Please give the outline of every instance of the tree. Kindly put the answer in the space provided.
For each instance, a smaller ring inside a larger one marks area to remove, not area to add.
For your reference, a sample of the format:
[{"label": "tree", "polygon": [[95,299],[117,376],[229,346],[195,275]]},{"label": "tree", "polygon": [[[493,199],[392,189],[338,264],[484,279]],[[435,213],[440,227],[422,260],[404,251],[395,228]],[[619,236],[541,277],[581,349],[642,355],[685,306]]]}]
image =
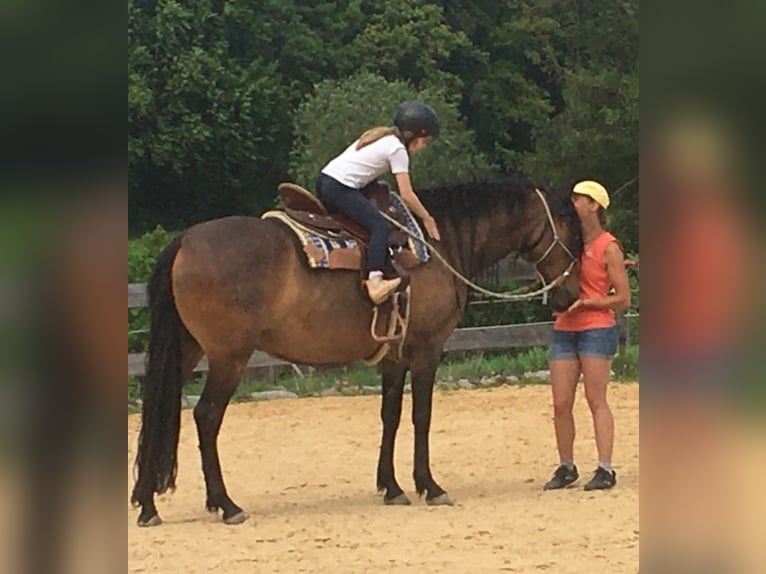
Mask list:
[{"label": "tree", "polygon": [[[448,124],[442,140],[413,162],[416,185],[458,178],[488,165],[560,184],[577,177],[596,177],[613,189],[636,175],[638,156],[638,0],[476,0],[471,2],[414,0],[316,0],[311,2],[224,0],[128,0],[128,140],[131,230],[147,230],[159,224],[172,229],[226,214],[256,214],[273,205],[276,183],[287,178],[289,168],[310,186],[321,165],[373,123],[388,124],[397,102],[413,96],[433,102]],[[621,191],[614,214],[627,243],[637,246],[637,186]],[[465,144],[467,164],[458,150]]]},{"label": "tree", "polygon": [[463,83],[459,75],[449,70],[450,60],[455,57],[478,56],[466,35],[458,29],[451,28],[445,20],[441,6],[420,0],[389,0],[385,2],[363,2],[363,8],[367,13],[363,26],[346,48],[339,50],[338,60],[345,64],[338,69],[341,75],[353,75],[361,71],[374,72],[391,81],[407,81],[417,87],[433,86],[441,88],[447,94],[459,94]]},{"label": "tree", "polygon": [[465,67],[460,72],[465,85],[462,107],[470,127],[475,130],[479,147],[488,157],[491,162],[505,171],[521,172],[523,155],[534,149],[533,132],[559,111],[559,95],[557,80],[561,73],[558,50],[561,43],[562,30],[559,22],[560,14],[553,8],[551,0],[499,0],[491,2],[446,2],[445,17],[453,26],[464,25],[475,48],[483,53],[487,64]]},{"label": "tree", "polygon": [[290,175],[301,185],[313,190],[314,181],[325,164],[344,149],[366,129],[380,125],[390,125],[393,113],[398,104],[406,100],[421,100],[434,107],[441,120],[441,137],[434,141],[423,153],[413,157],[412,166],[413,185],[417,188],[469,178],[487,167],[486,161],[473,142],[473,135],[460,120],[455,104],[449,102],[441,90],[433,88],[416,89],[406,82],[390,82],[375,74],[362,73],[338,82],[328,80],[317,85],[313,94],[301,104],[295,116],[295,144],[290,156]]},{"label": "tree", "polygon": [[[534,150],[525,154],[521,163],[522,169],[536,178],[544,177],[559,184],[582,178],[599,179],[613,192],[638,175],[639,94],[637,2],[608,2],[601,0],[576,3],[576,10],[563,11],[559,17],[562,29],[563,47],[559,50],[561,109],[546,122],[539,124],[533,131]],[[638,251],[638,185],[623,188],[610,209],[611,225],[629,251]]]},{"label": "tree", "polygon": [[174,0],[160,0],[156,2],[129,2],[128,69],[128,145],[131,213],[152,214],[143,220],[144,225],[162,223],[172,228],[220,215],[250,211],[253,200],[251,187],[264,179],[275,179],[271,158],[280,141],[274,118],[287,115],[275,65],[257,58],[244,62],[231,58],[225,32],[224,3],[213,0],[201,0],[185,7]]}]

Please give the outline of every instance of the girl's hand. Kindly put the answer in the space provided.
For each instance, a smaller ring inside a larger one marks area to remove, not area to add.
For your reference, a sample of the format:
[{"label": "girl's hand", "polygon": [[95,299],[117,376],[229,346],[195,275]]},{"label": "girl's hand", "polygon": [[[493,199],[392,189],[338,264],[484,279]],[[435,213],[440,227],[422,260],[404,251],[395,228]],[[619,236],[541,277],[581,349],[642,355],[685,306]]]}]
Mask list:
[{"label": "girl's hand", "polygon": [[428,215],[423,221],[425,227],[429,237],[436,241],[440,241],[440,236],[438,228],[436,222],[432,216]]}]

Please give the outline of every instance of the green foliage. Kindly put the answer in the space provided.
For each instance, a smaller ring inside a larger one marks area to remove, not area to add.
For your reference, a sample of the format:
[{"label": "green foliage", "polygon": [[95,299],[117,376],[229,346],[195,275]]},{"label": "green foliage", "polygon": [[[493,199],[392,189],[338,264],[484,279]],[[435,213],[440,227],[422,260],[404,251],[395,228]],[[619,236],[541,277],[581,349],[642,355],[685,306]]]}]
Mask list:
[{"label": "green foliage", "polygon": [[427,102],[435,108],[440,118],[443,136],[434,141],[426,150],[413,158],[411,169],[414,186],[418,187],[469,178],[486,165],[483,156],[476,150],[471,132],[461,122],[455,105],[449,102],[440,90],[432,88],[418,90],[403,82],[390,82],[375,74],[362,73],[340,82],[326,81],[316,86],[314,93],[301,104],[295,116],[295,129],[296,137],[290,161],[292,179],[311,190],[319,171],[328,161],[341,152],[365,130],[372,127],[390,125],[394,110],[401,101],[416,99]]},{"label": "green foliage", "polygon": [[[492,163],[507,171],[520,171],[539,181],[563,185],[574,179],[599,178],[612,192],[638,174],[638,0],[572,2],[561,0],[499,0],[491,3],[445,3],[445,19],[453,26],[462,28],[477,50],[485,55],[487,64],[462,69],[459,74],[464,83],[462,101],[468,124],[476,132],[478,147]],[[629,250],[638,250],[638,185],[633,185],[620,192],[610,212],[611,226]]]},{"label": "green foliage", "polygon": [[612,366],[612,370],[615,374],[616,380],[629,381],[639,381],[639,345],[630,345],[625,348],[625,352],[617,355],[614,359]]},{"label": "green foliage", "polygon": [[540,126],[544,126],[557,111],[557,82],[561,66],[559,60],[560,15],[546,2],[525,2],[502,0],[498,2],[456,6],[447,9],[447,18],[458,23],[474,21],[469,38],[483,55],[486,65],[466,67],[462,72],[466,88],[463,95],[469,125],[476,131],[480,149],[488,154],[490,161],[507,171],[520,171],[522,153],[533,148],[533,131]]},{"label": "green foliage", "polygon": [[548,349],[544,347],[532,347],[532,348],[511,352],[485,352],[465,354],[460,353],[448,358],[437,370],[437,380],[457,380],[464,378],[474,381],[484,376],[500,375],[521,377],[525,373],[548,369]]},{"label": "green foliage", "polygon": [[[601,71],[579,70],[566,74],[563,95],[566,105],[564,110],[549,122],[535,130],[536,146],[535,153],[527,154],[523,165],[526,171],[536,177],[547,177],[562,184],[576,178],[588,178],[600,180],[613,192],[638,174],[638,80],[635,74],[622,74],[613,70]],[[638,203],[637,184],[622,189],[619,196],[613,195],[613,203],[609,210],[610,226],[628,250],[638,250]]]},{"label": "green foliage", "polygon": [[[517,376],[519,385],[546,382],[536,378],[524,378],[523,374],[548,369],[548,349],[544,347],[535,347],[514,352],[456,353],[447,356],[438,369],[436,376],[437,382],[454,382],[464,378],[476,383],[483,377],[501,377],[492,384],[500,384],[512,381],[511,377]],[[318,370],[310,368],[305,370],[303,376],[298,376],[292,371],[285,371],[279,378],[277,388],[283,388],[302,396],[314,396],[327,389],[334,388],[344,395],[360,394],[362,387],[380,387],[378,369],[356,364],[348,367]],[[613,363],[614,381],[634,382],[638,380],[639,346],[628,346],[624,354],[616,356]],[[250,393],[275,389],[269,381],[244,379],[239,385],[232,400],[236,402],[251,400]],[[184,396],[199,396],[204,388],[205,376],[201,375],[186,384],[183,389]],[[134,400],[140,397],[138,378],[130,378],[128,386],[128,400]],[[129,407],[129,412],[137,411]]]},{"label": "green foliage", "polygon": [[452,28],[446,23],[442,7],[422,0],[389,0],[385,2],[366,2],[370,9],[365,19],[363,28],[340,54],[340,59],[344,64],[341,68],[341,73],[352,75],[361,70],[377,73],[389,80],[404,80],[418,87],[437,87],[447,93],[459,93],[464,83],[459,76],[448,69],[451,58],[482,58],[463,32]]},{"label": "green foliage", "polygon": [[134,283],[145,282],[149,279],[157,258],[160,253],[172,240],[178,234],[166,230],[158,225],[155,229],[142,235],[140,238],[129,240],[128,245],[128,283]]},{"label": "green foliage", "polygon": [[[270,175],[273,153],[286,154],[285,141],[280,141],[274,119],[285,119],[287,107],[278,86],[276,64],[252,54],[244,61],[231,56],[226,29],[229,17],[223,4],[214,0],[200,0],[189,5],[170,0],[147,4],[130,1],[128,7],[128,157],[130,175],[130,207],[134,213],[151,213],[154,221],[176,228],[199,220],[247,210],[252,202],[244,192],[258,180]],[[141,218],[132,220],[132,228],[141,230],[146,223]]]},{"label": "green foliage", "polygon": [[[264,0],[255,4],[241,0],[200,0],[191,4],[170,0],[128,0],[128,147],[131,232],[143,232],[159,224],[178,230],[193,223],[223,215],[257,213],[273,205],[276,184],[290,175],[311,186],[317,169],[372,124],[388,124],[395,104],[405,97],[419,97],[433,103],[447,120],[442,140],[413,161],[416,186],[461,177],[489,166],[560,184],[574,178],[595,177],[614,190],[638,173],[638,0],[572,2],[561,0],[498,0],[491,2],[355,1],[300,3]],[[637,250],[637,184],[620,192],[611,211],[612,226],[629,250]]]},{"label": "green foliage", "polygon": [[[136,239],[128,241],[128,283],[143,283],[148,281],[158,256],[163,249],[167,246],[176,234],[165,230],[160,226]],[[128,352],[141,352],[145,351],[148,339],[149,314],[147,308],[134,308],[128,310]]]}]

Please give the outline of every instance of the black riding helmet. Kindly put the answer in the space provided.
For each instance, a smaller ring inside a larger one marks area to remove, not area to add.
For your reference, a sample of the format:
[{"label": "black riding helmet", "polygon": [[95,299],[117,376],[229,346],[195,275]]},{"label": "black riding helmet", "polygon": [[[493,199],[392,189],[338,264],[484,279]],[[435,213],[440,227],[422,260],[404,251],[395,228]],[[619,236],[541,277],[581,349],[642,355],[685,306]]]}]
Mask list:
[{"label": "black riding helmet", "polygon": [[398,106],[393,119],[393,125],[397,127],[402,133],[406,132],[410,132],[411,136],[407,139],[407,143],[418,137],[427,136],[438,138],[440,130],[440,126],[438,117],[434,109],[428,105],[420,102],[404,102]]}]

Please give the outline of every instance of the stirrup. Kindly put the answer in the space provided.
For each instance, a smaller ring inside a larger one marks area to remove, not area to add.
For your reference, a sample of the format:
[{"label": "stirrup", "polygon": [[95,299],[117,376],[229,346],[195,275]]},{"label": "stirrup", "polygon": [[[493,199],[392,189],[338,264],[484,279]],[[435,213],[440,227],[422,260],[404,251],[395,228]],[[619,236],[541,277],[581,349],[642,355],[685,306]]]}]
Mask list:
[{"label": "stirrup", "polygon": [[377,364],[385,355],[397,362],[401,358],[404,345],[407,335],[410,316],[410,304],[411,286],[408,285],[404,291],[396,291],[391,300],[391,309],[386,330],[386,335],[378,336],[376,327],[380,317],[379,306],[374,307],[370,331],[371,337],[381,345],[374,355],[362,360],[367,366]]},{"label": "stirrup", "polygon": [[409,319],[409,300],[407,295],[405,302],[404,317],[400,304],[400,292],[395,292],[391,301],[391,308],[389,320],[389,324],[386,335],[377,335],[376,328],[379,318],[379,306],[374,307],[370,330],[371,337],[378,343],[392,343],[396,342],[403,343],[407,330]]}]

